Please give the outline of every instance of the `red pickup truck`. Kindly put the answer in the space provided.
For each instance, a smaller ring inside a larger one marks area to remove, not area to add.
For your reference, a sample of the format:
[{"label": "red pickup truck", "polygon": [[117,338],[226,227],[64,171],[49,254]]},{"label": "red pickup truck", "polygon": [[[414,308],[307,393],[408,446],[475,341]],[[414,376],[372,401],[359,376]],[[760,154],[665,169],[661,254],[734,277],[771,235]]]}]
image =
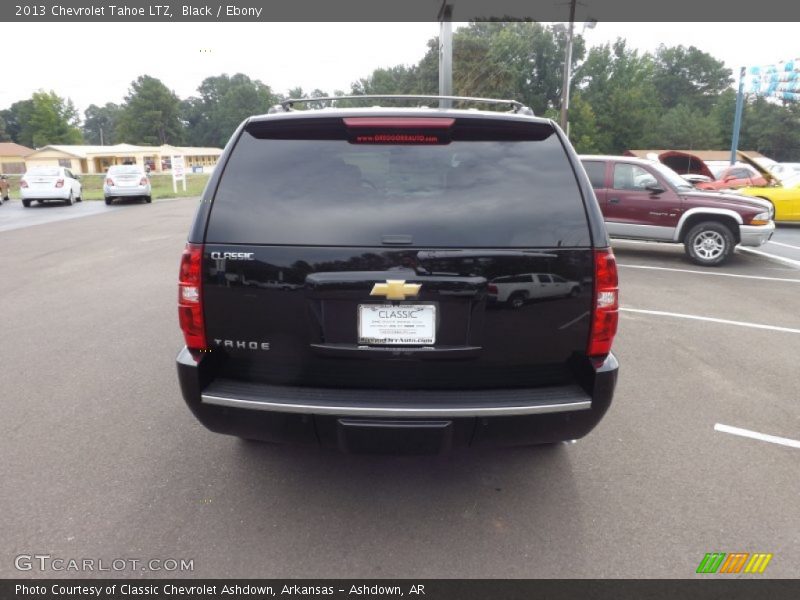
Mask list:
[{"label": "red pickup truck", "polygon": [[699,191],[664,164],[628,156],[599,156],[585,155],[581,160],[591,182],[605,221],[608,232],[611,237],[680,243],[684,245],[686,253],[694,263],[709,266],[720,265],[728,259],[736,245],[759,246],[767,242],[775,231],[771,204],[760,199],[716,192]]}]

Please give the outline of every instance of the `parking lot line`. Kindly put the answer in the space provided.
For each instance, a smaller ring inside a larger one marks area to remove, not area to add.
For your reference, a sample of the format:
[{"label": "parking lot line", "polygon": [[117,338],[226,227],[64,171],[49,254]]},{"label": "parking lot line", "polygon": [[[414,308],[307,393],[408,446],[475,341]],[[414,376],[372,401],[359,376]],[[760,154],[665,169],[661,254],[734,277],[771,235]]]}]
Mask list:
[{"label": "parking lot line", "polygon": [[768,442],[800,449],[800,441],[790,439],[761,433],[749,430],[718,423],[714,425],[714,430],[717,431]]},{"label": "parking lot line", "polygon": [[747,247],[738,246],[736,250],[760,256],[798,268],[800,268],[800,261],[787,258]]},{"label": "parking lot line", "polygon": [[800,329],[796,329],[756,323],[723,319],[679,313],[621,307],[619,310],[622,312],[653,315],[704,321],[738,326],[759,329],[784,332],[800,334]]},{"label": "parking lot line", "polygon": [[638,265],[618,264],[619,267],[650,270],[654,270],[680,272],[704,275],[729,277],[738,278],[775,281],[789,282],[796,283],[800,283],[800,279],[771,277],[763,276],[748,275],[725,273],[709,271],[703,271],[688,269],[682,269],[663,267],[644,265]]},{"label": "parking lot line", "polygon": [[800,246],[778,242],[770,240],[767,244],[771,244],[789,248],[796,249],[800,250]]}]

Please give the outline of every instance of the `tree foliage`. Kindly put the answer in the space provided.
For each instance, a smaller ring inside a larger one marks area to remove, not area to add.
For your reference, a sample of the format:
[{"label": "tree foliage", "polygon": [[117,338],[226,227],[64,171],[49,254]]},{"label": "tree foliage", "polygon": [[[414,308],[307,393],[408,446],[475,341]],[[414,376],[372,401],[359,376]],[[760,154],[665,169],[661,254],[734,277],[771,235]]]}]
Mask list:
[{"label": "tree foliage", "polygon": [[268,86],[258,80],[253,80],[246,75],[238,73],[232,76],[226,74],[205,78],[198,88],[199,96],[186,99],[181,106],[181,113],[187,126],[187,140],[190,145],[220,147],[225,145],[239,124],[250,115],[266,113],[270,107],[276,103],[277,99]]},{"label": "tree foliage", "polygon": [[162,145],[167,144],[181,144],[184,139],[184,125],[180,118],[180,101],[176,94],[167,88],[159,79],[146,75],[142,75],[132,82],[118,121],[116,134],[121,141],[132,144]]},{"label": "tree foliage", "polygon": [[46,92],[42,90],[33,93],[30,99],[17,102],[0,114],[5,124],[6,135],[15,142],[31,147],[39,147],[51,144],[78,144],[82,142],[82,135],[78,125],[79,121],[78,114],[71,100],[60,97],[54,91]]},{"label": "tree foliage", "polygon": [[84,112],[83,136],[88,144],[103,145],[112,145],[118,143],[116,129],[120,119],[122,109],[119,105],[110,102],[102,106],[91,104]]}]

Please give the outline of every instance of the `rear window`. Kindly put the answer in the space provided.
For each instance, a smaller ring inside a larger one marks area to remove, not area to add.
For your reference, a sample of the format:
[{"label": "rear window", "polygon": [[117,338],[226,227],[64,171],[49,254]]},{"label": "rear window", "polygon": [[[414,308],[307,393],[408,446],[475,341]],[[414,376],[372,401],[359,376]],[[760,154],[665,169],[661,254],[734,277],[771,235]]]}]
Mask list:
[{"label": "rear window", "polygon": [[590,246],[590,239],[583,202],[575,175],[559,140],[548,124],[461,119],[445,134],[434,132],[434,142],[412,143],[358,143],[359,136],[350,135],[340,119],[327,119],[320,123],[301,122],[272,128],[264,121],[243,132],[225,166],[212,207],[206,240],[210,243],[347,246],[379,246],[393,241],[428,247],[485,247]]},{"label": "rear window", "polygon": [[142,169],[136,166],[113,166],[108,169],[108,174],[143,174],[144,172]]},{"label": "rear window", "polygon": [[606,165],[604,162],[592,161],[584,161],[583,165],[590,180],[591,184],[594,189],[601,189],[605,188],[605,173]]},{"label": "rear window", "polygon": [[56,176],[60,175],[60,169],[57,167],[34,167],[27,171],[26,175],[41,176]]}]

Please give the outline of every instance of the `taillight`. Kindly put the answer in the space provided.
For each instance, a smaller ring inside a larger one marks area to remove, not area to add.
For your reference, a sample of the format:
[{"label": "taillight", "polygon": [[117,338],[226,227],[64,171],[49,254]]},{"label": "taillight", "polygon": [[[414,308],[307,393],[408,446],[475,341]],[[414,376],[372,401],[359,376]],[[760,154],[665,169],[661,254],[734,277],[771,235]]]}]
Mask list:
[{"label": "taillight", "polygon": [[142,186],[146,186],[148,183],[148,182],[147,178],[143,177],[140,181],[140,185]]},{"label": "taillight", "polygon": [[619,302],[618,295],[618,279],[616,262],[613,252],[610,248],[594,250],[595,291],[593,301],[592,323],[587,352],[588,356],[602,358],[609,354],[617,330]]},{"label": "taillight", "polygon": [[63,187],[64,183],[64,180],[62,179],[58,179],[55,184],[55,188],[59,188]]},{"label": "taillight", "polygon": [[498,294],[498,290],[497,286],[493,284],[489,284],[487,287],[488,293],[493,294]]},{"label": "taillight", "polygon": [[20,188],[28,188],[28,184],[23,178],[20,182]]},{"label": "taillight", "polygon": [[106,185],[110,186],[114,186],[114,182],[111,178],[107,178],[106,181]]},{"label": "taillight", "polygon": [[201,290],[201,274],[203,249],[202,245],[187,243],[181,259],[179,278],[179,290],[178,305],[180,326],[183,332],[186,344],[188,348],[197,350],[206,349],[206,343]]}]

